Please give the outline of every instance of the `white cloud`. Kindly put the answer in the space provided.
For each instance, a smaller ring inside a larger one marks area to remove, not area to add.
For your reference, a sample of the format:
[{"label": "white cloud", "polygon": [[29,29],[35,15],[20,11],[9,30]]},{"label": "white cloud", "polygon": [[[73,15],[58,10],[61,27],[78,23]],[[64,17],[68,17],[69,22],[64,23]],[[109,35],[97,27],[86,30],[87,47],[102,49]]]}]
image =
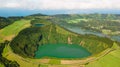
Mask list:
[{"label": "white cloud", "polygon": [[49,10],[64,10],[64,9],[68,10],[72,10],[87,9],[120,9],[120,0],[0,0],[0,8],[12,8],[27,9],[32,9],[32,10],[36,9]]},{"label": "white cloud", "polygon": [[5,6],[5,7],[10,8],[17,8],[21,6],[17,3],[7,3]]}]

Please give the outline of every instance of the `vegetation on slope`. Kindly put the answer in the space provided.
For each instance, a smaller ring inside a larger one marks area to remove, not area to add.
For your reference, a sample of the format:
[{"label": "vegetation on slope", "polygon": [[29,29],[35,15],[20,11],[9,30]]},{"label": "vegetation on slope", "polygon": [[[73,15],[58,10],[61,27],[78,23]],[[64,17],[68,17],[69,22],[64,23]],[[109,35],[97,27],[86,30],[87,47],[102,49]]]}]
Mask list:
[{"label": "vegetation on slope", "polygon": [[12,40],[12,38],[16,36],[19,32],[25,28],[30,26],[30,20],[25,20],[21,19],[23,20],[16,21],[12,24],[0,30],[0,42],[4,42],[6,40]]},{"label": "vegetation on slope", "polygon": [[39,28],[28,28],[20,32],[18,36],[14,38],[12,42],[11,41],[11,46],[15,53],[18,53],[25,56],[34,56],[34,53],[37,47],[38,47],[38,43],[41,36],[41,33],[39,32]]},{"label": "vegetation on slope", "polygon": [[15,21],[22,19],[24,17],[10,17],[6,18],[4,17],[0,17],[0,29],[1,29],[11,24]]},{"label": "vegetation on slope", "polygon": [[[36,22],[38,23],[42,23],[46,24],[45,25],[41,27],[37,27],[33,26],[29,28],[25,29],[20,32],[18,36],[15,37],[12,41],[10,45],[14,52],[21,55],[21,56],[28,57],[26,56],[33,57],[34,57],[34,52],[38,49],[36,48],[40,45],[49,44],[66,43],[70,43],[68,42],[70,38],[71,43],[81,45],[91,52],[93,54],[99,53],[100,52],[112,46],[113,42],[109,39],[107,38],[99,37],[92,35],[79,35],[66,30],[63,28],[57,25],[50,23],[48,24],[44,23],[45,22],[49,23],[46,21],[48,20],[41,21],[41,20],[40,18],[40,22]],[[34,25],[33,21],[32,24]],[[95,48],[92,47],[94,46]],[[38,21],[38,19],[36,20]]]},{"label": "vegetation on slope", "polygon": [[2,66],[3,67],[19,67],[19,63],[18,65],[17,62],[13,61],[10,61],[3,57],[2,56],[3,49],[5,48],[5,44],[6,45],[10,42],[6,41],[4,42],[6,43],[0,43],[0,67]]},{"label": "vegetation on slope", "polygon": [[120,46],[118,46],[115,42],[114,45],[111,49],[115,49],[115,50],[104,56],[98,60],[92,62],[85,66],[88,67],[120,67],[120,63],[119,65],[120,61]]},{"label": "vegetation on slope", "polygon": [[110,14],[83,14],[77,15],[79,14],[75,14],[71,15],[58,15],[52,16],[54,17],[50,20],[53,21],[55,23],[59,24],[65,27],[69,27],[67,26],[72,27],[76,27],[81,28],[86,30],[90,30],[94,31],[99,32],[110,35],[119,35],[120,33],[120,26],[119,28],[120,24],[119,20],[120,22],[119,18],[120,20],[120,15]]}]

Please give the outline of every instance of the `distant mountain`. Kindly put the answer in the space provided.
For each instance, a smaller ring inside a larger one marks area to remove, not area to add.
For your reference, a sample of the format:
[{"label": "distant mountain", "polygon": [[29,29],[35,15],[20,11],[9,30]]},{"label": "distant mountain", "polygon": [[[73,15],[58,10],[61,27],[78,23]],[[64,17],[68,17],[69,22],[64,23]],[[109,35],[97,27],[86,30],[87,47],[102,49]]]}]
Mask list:
[{"label": "distant mountain", "polygon": [[37,14],[33,14],[28,16],[47,16],[47,15],[39,13]]}]

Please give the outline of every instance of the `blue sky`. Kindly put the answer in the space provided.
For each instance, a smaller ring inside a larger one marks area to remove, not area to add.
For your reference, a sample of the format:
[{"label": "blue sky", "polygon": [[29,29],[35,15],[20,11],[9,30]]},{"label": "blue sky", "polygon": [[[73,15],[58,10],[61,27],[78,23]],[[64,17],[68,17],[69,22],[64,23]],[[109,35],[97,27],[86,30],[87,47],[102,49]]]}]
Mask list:
[{"label": "blue sky", "polygon": [[10,16],[8,15],[25,15],[37,13],[53,14],[69,13],[119,13],[120,11],[120,0],[0,0],[0,16],[6,15]]}]

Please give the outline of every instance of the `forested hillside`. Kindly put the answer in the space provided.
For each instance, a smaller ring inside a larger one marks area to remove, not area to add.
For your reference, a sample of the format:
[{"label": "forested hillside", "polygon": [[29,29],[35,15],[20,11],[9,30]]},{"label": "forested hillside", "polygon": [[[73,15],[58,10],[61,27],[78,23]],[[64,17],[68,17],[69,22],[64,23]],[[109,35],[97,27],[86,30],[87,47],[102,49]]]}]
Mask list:
[{"label": "forested hillside", "polygon": [[[81,35],[77,34],[65,29],[66,28],[63,28],[58,25],[51,23],[47,22],[49,23],[44,23],[48,21],[46,20],[44,20],[44,21],[40,19],[38,20],[42,22],[36,22],[39,23],[44,24],[44,26],[39,27],[35,27],[34,24],[37,24],[32,22],[34,21],[31,22],[33,26],[32,26],[29,28],[22,30],[12,41],[10,45],[11,45],[11,47],[15,53],[20,54],[22,56],[27,57],[25,56],[34,57],[34,52],[38,49],[36,48],[40,45],[49,44],[66,43],[71,44],[76,44],[81,45],[91,52],[93,54],[99,53],[100,52],[112,46],[113,42],[114,41],[109,40],[111,39],[96,36],[94,35]],[[95,48],[92,47],[94,46]]]}]

